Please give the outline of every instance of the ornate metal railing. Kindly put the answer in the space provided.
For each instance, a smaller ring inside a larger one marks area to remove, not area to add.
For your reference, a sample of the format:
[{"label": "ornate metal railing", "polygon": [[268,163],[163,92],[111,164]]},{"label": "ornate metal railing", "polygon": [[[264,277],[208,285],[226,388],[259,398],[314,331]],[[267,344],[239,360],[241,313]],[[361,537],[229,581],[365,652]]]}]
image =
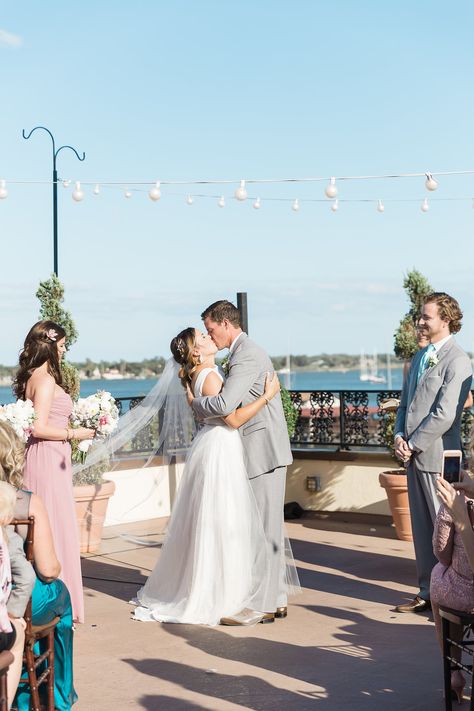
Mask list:
[{"label": "ornate metal railing", "polygon": [[[381,405],[388,400],[400,398],[401,392],[397,390],[350,390],[336,391],[320,390],[302,391],[290,390],[291,401],[298,413],[294,434],[291,439],[292,446],[299,449],[344,450],[364,450],[387,451],[387,441],[392,440],[395,415],[393,411],[387,412]],[[153,429],[148,429],[138,435],[130,452],[149,452],[152,447]],[[471,408],[463,412],[462,429],[463,446],[467,449],[474,420],[474,409]],[[115,399],[121,413],[139,404],[143,397],[120,397]]]}]

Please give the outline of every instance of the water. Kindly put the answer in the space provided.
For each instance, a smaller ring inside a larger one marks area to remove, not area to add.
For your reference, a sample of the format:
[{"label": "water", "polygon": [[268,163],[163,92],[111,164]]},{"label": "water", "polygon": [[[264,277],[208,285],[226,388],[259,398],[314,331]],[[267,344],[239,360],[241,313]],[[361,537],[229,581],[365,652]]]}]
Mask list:
[{"label": "water", "polygon": [[[373,383],[360,381],[360,370],[343,372],[327,371],[318,372],[304,371],[296,371],[289,374],[280,374],[280,380],[285,387],[296,390],[327,390],[331,391],[360,389],[373,391],[388,389],[388,383]],[[94,393],[98,390],[105,390],[109,392],[115,397],[134,397],[146,395],[156,383],[157,379],[126,379],[112,380],[99,379],[81,381],[81,396],[86,397]],[[15,401],[10,386],[0,386],[0,403],[5,404]],[[396,368],[391,370],[392,378],[392,389],[399,390],[402,386],[402,368]]]}]

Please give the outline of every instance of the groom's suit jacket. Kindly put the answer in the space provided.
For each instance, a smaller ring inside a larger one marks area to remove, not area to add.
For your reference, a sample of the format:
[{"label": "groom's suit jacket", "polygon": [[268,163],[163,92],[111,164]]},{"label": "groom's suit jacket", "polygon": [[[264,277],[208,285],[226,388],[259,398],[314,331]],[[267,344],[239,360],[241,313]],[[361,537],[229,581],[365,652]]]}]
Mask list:
[{"label": "groom's suit jacket", "polygon": [[440,472],[442,465],[442,454],[444,449],[461,449],[461,419],[463,408],[471,386],[472,376],[472,366],[467,354],[462,350],[452,336],[437,352],[438,363],[424,371],[417,385],[417,375],[423,350],[418,351],[414,357],[404,386],[395,426],[395,432],[403,432],[413,449],[415,459],[418,469],[428,472]]},{"label": "groom's suit jacket", "polygon": [[[273,372],[273,364],[265,351],[249,338],[246,333],[242,333],[236,341],[229,359],[229,372],[221,393],[216,396],[195,398],[191,406],[199,419],[211,417],[225,417],[241,405],[246,405],[263,394],[266,372]],[[239,429],[245,452],[248,477],[253,478],[277,468],[289,465],[292,461],[292,457],[288,434],[280,396],[278,393],[256,415]]]}]

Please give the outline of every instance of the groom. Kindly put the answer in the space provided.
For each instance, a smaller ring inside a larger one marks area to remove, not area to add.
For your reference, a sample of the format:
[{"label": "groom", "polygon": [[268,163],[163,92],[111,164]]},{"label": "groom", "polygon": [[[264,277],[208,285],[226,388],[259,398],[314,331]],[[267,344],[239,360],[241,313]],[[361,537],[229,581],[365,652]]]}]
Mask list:
[{"label": "groom", "polygon": [[[245,452],[247,472],[260,512],[270,552],[270,566],[260,592],[253,602],[254,610],[245,610],[233,616],[221,620],[221,624],[238,625],[273,622],[275,617],[282,618],[287,616],[287,602],[285,586],[285,561],[283,519],[283,511],[286,477],[286,468],[293,460],[280,396],[277,395],[252,419],[239,430]],[[191,404],[198,419],[212,416],[225,417],[241,405],[245,405],[262,395],[267,372],[273,371],[273,365],[268,355],[242,331],[240,311],[227,300],[220,300],[209,306],[201,315],[207,331],[219,350],[229,347],[229,356],[226,381],[220,394],[216,396],[195,398]]]}]

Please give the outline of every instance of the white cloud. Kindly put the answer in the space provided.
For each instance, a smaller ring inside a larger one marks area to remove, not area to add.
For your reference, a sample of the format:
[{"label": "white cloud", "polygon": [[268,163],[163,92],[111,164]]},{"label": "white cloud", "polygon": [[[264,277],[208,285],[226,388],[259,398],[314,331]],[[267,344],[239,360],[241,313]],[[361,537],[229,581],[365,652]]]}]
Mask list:
[{"label": "white cloud", "polygon": [[0,47],[17,48],[23,45],[23,38],[18,35],[5,31],[7,30],[0,29]]}]

